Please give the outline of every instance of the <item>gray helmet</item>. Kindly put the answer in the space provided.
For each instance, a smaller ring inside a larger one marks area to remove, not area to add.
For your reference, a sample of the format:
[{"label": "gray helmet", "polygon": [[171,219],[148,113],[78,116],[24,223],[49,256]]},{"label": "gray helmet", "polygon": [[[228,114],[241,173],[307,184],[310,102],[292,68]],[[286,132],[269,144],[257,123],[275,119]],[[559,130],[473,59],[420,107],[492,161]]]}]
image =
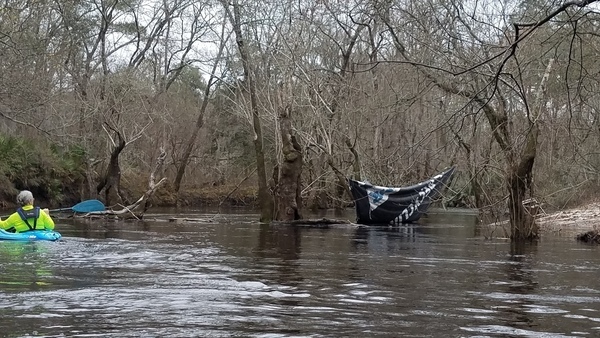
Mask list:
[{"label": "gray helmet", "polygon": [[33,194],[30,191],[26,190],[22,190],[17,196],[17,202],[20,206],[24,206],[29,204],[33,204],[34,200]]}]

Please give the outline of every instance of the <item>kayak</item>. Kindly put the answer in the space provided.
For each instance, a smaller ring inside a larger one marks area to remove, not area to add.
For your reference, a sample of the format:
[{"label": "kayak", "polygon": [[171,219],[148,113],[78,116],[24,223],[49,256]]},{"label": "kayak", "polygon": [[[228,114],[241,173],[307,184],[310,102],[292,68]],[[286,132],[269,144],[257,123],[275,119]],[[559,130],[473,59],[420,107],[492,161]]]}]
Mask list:
[{"label": "kayak", "polygon": [[426,213],[429,207],[441,194],[450,178],[453,174],[455,167],[451,167],[443,172],[425,181],[410,186],[392,187],[378,186],[365,182],[349,180],[351,192],[355,203],[355,207],[357,215],[357,223],[362,224],[385,224],[398,225],[404,223],[409,223],[418,221],[422,215]]},{"label": "kayak", "polygon": [[62,237],[60,233],[55,231],[45,230],[35,230],[19,233],[11,233],[4,230],[0,229],[0,240],[25,241],[36,241],[38,240],[55,241]]}]

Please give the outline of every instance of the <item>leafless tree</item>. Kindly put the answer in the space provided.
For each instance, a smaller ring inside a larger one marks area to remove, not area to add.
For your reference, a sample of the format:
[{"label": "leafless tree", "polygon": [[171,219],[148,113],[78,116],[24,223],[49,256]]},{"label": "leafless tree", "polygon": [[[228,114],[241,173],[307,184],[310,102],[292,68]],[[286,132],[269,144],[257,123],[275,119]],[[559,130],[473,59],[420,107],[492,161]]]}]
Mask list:
[{"label": "leafless tree", "polygon": [[230,4],[224,1],[223,5],[234,31],[237,45],[243,67],[244,78],[245,86],[244,90],[248,91],[250,98],[250,105],[254,135],[253,140],[256,159],[258,186],[258,198],[261,213],[260,220],[266,222],[272,220],[274,207],[272,198],[268,190],[264,149],[263,144],[263,134],[261,122],[260,111],[258,103],[254,64],[248,49],[248,43],[242,29],[242,16],[241,5],[235,0]]}]

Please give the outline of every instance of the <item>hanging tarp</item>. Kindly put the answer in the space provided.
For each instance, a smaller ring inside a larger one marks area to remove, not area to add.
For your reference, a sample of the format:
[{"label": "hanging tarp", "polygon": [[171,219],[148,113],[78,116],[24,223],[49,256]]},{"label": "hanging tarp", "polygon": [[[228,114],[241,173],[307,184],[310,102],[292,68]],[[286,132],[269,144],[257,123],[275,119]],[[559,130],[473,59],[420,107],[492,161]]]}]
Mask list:
[{"label": "hanging tarp", "polygon": [[349,180],[352,195],[354,199],[357,216],[357,223],[362,224],[397,224],[414,222],[418,220],[427,210],[432,201],[438,197],[456,168],[452,167],[428,180],[411,186],[401,187],[387,187],[372,185],[369,183],[359,181]]}]

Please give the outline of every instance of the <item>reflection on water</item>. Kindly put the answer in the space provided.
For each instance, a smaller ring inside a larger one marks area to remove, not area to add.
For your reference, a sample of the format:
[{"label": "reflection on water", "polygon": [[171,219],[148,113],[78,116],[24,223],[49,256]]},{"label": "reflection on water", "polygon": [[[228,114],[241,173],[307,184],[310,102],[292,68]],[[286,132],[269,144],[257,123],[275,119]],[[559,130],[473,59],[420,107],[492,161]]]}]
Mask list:
[{"label": "reflection on water", "polygon": [[258,242],[254,254],[263,262],[272,261],[273,263],[265,274],[274,275],[274,282],[292,286],[296,286],[304,279],[299,272],[299,261],[301,250],[301,244],[300,227],[291,226],[260,224],[259,231]]},{"label": "reflection on water", "polygon": [[501,292],[496,292],[496,298],[506,303],[492,307],[498,312],[503,321],[495,325],[493,329],[488,327],[482,331],[489,333],[493,332],[500,333],[505,333],[513,331],[517,332],[528,332],[528,330],[535,330],[537,325],[529,312],[529,309],[535,307],[535,303],[526,296],[535,293],[537,284],[534,280],[534,275],[531,264],[531,259],[535,256],[538,243],[522,242],[510,243],[510,250],[507,256],[509,261],[504,266],[506,273],[503,280],[493,281],[497,285],[505,288],[504,297]]},{"label": "reflection on water", "polygon": [[49,286],[49,280],[52,275],[51,266],[47,264],[46,257],[48,254],[47,246],[53,244],[46,242],[28,242],[24,243],[9,241],[4,242],[0,242],[0,279],[0,289],[7,291],[18,291],[22,289],[37,289]]},{"label": "reflection on water", "polygon": [[256,215],[237,213],[222,214],[199,212],[185,216],[199,221],[168,222],[154,221],[130,223],[98,221],[58,225],[65,239],[56,243],[22,243],[0,242],[0,312],[4,333],[10,337],[33,336],[164,337],[553,337],[588,337],[600,335],[600,285],[597,281],[600,258],[598,247],[581,245],[569,238],[545,236],[538,244],[512,244],[506,241],[482,239],[472,218],[447,213],[425,219],[423,223],[398,227],[364,227],[350,226],[323,228],[258,224]]},{"label": "reflection on water", "polygon": [[[507,293],[515,295],[524,295],[533,294],[536,288],[537,284],[534,279],[530,260],[535,256],[537,246],[537,242],[533,243],[526,242],[510,243],[509,265],[506,263],[508,283],[508,288]],[[529,329],[535,326],[532,317],[528,314],[527,309],[536,305],[530,299],[524,298],[515,298],[511,300],[511,305],[506,311],[510,314],[515,314],[507,317],[507,323],[518,328]]]}]

